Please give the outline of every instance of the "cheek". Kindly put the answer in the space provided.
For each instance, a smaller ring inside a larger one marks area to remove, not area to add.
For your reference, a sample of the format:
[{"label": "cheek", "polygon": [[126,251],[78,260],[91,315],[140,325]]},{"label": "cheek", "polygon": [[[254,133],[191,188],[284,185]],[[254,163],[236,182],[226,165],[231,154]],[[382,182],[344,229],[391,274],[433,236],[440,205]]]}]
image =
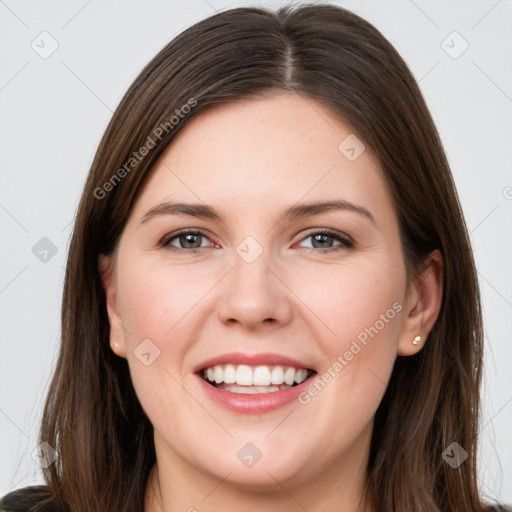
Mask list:
[{"label": "cheek", "polygon": [[197,306],[201,298],[207,292],[208,286],[195,272],[193,278],[189,272],[163,265],[161,269],[153,268],[146,262],[141,261],[139,265],[133,265],[133,268],[126,268],[123,275],[125,276],[119,287],[121,300],[120,308],[122,312],[123,322],[128,332],[129,343],[133,348],[144,339],[149,338],[162,348],[172,340],[174,349],[178,349],[181,336],[176,336],[190,321],[196,314]]},{"label": "cheek", "polygon": [[[331,273],[322,281],[320,275],[310,274],[298,293],[321,321],[316,324],[321,325],[315,336],[325,358],[325,363],[318,375],[320,382],[305,393],[301,402],[305,404],[315,400],[317,396],[324,396],[317,403],[326,400],[333,403],[331,413],[338,420],[342,417],[345,422],[355,422],[359,424],[371,418],[381,400],[395,362],[403,308],[401,301],[405,274],[402,268],[382,261],[377,265],[365,265],[360,263],[346,266]],[[344,408],[333,406],[341,397]]]},{"label": "cheek", "polygon": [[404,273],[399,265],[387,264],[383,261],[363,262],[352,263],[327,271],[321,268],[307,271],[297,277],[294,287],[299,295],[325,328],[318,340],[326,340],[325,345],[326,351],[331,354],[344,348],[348,342],[358,338],[364,343],[365,335],[373,339],[382,334],[385,338],[395,339],[399,329],[399,322],[404,283]]},{"label": "cheek", "polygon": [[130,260],[120,261],[118,275],[119,304],[125,335],[127,358],[134,387],[140,402],[152,421],[158,423],[159,419],[173,416],[173,412],[183,403],[187,401],[187,395],[180,384],[184,378],[182,364],[191,348],[201,336],[205,315],[210,314],[204,308],[209,308],[208,293],[219,279],[210,269],[205,269],[202,273],[191,266],[180,268],[162,263],[155,265],[134,257]]}]

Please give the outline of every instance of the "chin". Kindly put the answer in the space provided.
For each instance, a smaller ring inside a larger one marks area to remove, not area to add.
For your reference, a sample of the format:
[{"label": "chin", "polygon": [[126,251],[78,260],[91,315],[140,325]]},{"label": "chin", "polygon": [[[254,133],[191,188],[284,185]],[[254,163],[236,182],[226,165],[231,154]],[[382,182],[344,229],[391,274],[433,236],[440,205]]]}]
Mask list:
[{"label": "chin", "polygon": [[281,485],[285,487],[291,487],[300,484],[306,484],[309,479],[297,464],[290,461],[282,461],[276,460],[265,462],[262,459],[250,468],[245,467],[241,464],[234,464],[230,460],[209,469],[216,480],[224,480],[224,483],[228,483],[242,490],[260,493],[282,490]]},{"label": "chin", "polygon": [[[313,456],[305,454],[303,444],[289,436],[285,445],[281,440],[265,440],[265,435],[257,436],[251,436],[252,442],[244,435],[243,440],[238,436],[228,442],[214,442],[210,441],[201,447],[189,447],[188,454],[193,453],[192,457],[186,456],[185,462],[196,471],[219,482],[229,483],[244,490],[259,492],[281,489],[278,484],[290,486],[307,483],[311,476],[307,463]],[[181,443],[182,451],[185,446]],[[212,449],[216,445],[218,449]]]}]

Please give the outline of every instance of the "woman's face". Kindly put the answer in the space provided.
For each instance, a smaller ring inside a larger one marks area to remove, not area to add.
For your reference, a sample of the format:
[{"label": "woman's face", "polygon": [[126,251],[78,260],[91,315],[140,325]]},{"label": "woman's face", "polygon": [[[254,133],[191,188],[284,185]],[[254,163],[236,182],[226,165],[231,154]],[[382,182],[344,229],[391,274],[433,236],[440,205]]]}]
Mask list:
[{"label": "woman's face", "polygon": [[[412,353],[415,333],[409,314],[416,298],[407,285],[397,217],[376,159],[348,127],[317,102],[291,94],[281,94],[219,106],[201,114],[183,129],[159,159],[128,220],[115,257],[111,279],[106,280],[112,344],[117,343],[116,352],[127,359],[137,395],[154,428],[158,463],[249,486],[298,485],[334,471],[338,476],[361,473],[366,462],[373,418],[387,385],[396,356]],[[204,375],[215,381],[218,387],[206,382]]]}]

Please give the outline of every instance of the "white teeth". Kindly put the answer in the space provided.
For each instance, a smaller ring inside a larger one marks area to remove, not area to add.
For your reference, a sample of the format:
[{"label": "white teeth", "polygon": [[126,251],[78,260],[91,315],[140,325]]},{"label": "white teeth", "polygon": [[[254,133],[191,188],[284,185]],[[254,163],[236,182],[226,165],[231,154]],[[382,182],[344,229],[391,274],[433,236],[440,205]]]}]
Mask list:
[{"label": "white teeth", "polygon": [[241,394],[253,394],[270,393],[284,389],[290,388],[291,386],[284,384],[277,386],[274,385],[270,386],[239,386],[235,384],[229,385],[221,384],[220,387],[222,389],[229,392]]},{"label": "white teeth", "polygon": [[[250,367],[245,365],[239,365],[236,371],[236,384],[241,385],[253,385],[253,373]],[[214,368],[220,368],[218,365]]]},{"label": "white teeth", "polygon": [[295,371],[295,375],[294,380],[296,383],[300,383],[304,381],[307,377],[307,370],[303,369],[302,369]]},{"label": "white teeth", "polygon": [[235,367],[231,364],[227,364],[225,367],[224,372],[224,382],[227,383],[235,383],[236,381],[236,374],[237,372]]},{"label": "white teeth", "polygon": [[224,365],[218,365],[204,370],[203,377],[212,383],[221,384],[231,384],[239,386],[271,386],[271,388],[278,386],[286,386],[290,387],[295,383],[299,384],[306,380],[310,372],[306,369],[280,366],[269,366],[265,365],[254,367],[246,365],[239,365],[228,364]]},{"label": "white teeth", "polygon": [[273,368],[271,375],[271,383],[274,384],[282,384],[284,381],[284,372],[282,367],[281,366],[277,366]]},{"label": "white teeth", "polygon": [[271,384],[271,374],[269,368],[266,366],[258,366],[254,371],[253,376],[253,380],[252,384],[256,386],[267,386]]},{"label": "white teeth", "polygon": [[291,367],[287,368],[284,374],[284,379],[286,384],[291,385],[294,383],[295,375],[295,369]]}]

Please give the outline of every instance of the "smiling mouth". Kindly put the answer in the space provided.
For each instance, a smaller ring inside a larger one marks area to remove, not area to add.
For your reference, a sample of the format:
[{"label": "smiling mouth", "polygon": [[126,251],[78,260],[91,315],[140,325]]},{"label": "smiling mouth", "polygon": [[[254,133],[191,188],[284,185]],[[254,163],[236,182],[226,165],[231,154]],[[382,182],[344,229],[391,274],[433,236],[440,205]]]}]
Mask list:
[{"label": "smiling mouth", "polygon": [[316,373],[314,370],[305,368],[296,368],[288,366],[276,365],[250,366],[246,365],[225,364],[203,369],[199,373],[203,380],[212,386],[223,391],[241,394],[262,394],[275,392],[297,386],[305,381]]}]

